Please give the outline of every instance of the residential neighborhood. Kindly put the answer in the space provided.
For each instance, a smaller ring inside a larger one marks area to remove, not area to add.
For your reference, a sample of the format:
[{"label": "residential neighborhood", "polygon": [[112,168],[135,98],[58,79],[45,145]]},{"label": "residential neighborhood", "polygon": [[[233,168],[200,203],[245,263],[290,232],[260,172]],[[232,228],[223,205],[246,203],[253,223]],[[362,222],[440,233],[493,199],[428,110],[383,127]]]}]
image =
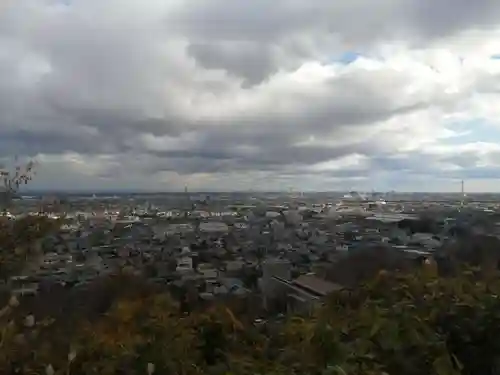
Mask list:
[{"label": "residential neighborhood", "polygon": [[[346,194],[337,199],[315,195],[295,197],[270,195],[235,197],[216,195],[201,200],[186,193],[171,197],[166,196],[81,198],[75,197],[41,206],[37,200],[23,199],[16,206],[16,211],[3,214],[14,220],[28,215],[47,217],[61,222],[60,229],[36,242],[38,256],[30,260],[21,274],[12,276],[6,285],[15,295],[34,295],[52,286],[83,289],[97,278],[125,271],[145,277],[193,304],[234,298],[251,302],[253,308],[261,314],[275,312],[308,312],[329,292],[354,285],[365,271],[367,278],[376,268],[393,267],[397,269],[431,258],[442,262],[458,244],[473,236],[485,236],[497,239],[500,233],[496,203],[449,201],[445,204],[427,199],[421,201]],[[360,264],[356,262],[366,263],[366,271]]]}]

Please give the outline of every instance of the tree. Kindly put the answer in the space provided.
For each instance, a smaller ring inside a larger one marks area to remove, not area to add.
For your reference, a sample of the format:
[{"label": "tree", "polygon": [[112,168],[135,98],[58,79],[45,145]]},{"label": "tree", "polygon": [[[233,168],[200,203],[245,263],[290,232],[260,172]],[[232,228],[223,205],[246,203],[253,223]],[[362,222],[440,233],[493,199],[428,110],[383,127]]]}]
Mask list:
[{"label": "tree", "polygon": [[22,185],[27,185],[32,179],[35,174],[35,163],[32,159],[25,164],[19,163],[16,157],[14,166],[10,168],[4,166],[0,168],[1,187],[0,188],[0,207],[4,212],[9,208],[14,198]]}]

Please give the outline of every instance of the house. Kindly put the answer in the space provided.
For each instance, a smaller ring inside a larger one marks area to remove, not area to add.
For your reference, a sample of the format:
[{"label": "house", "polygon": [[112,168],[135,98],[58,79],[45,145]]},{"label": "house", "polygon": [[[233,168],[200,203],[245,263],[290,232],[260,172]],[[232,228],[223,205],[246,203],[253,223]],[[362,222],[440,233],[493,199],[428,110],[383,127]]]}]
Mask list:
[{"label": "house", "polygon": [[203,233],[225,233],[229,231],[228,225],[223,222],[213,221],[209,221],[207,222],[203,222],[199,224],[199,231]]},{"label": "house", "polygon": [[212,280],[217,279],[219,275],[219,271],[212,266],[211,264],[207,263],[203,263],[198,265],[198,269],[197,270],[199,274],[201,279],[208,280]]},{"label": "house", "polygon": [[191,257],[189,256],[182,256],[177,259],[177,263],[176,272],[184,273],[193,271],[193,262]]},{"label": "house", "polygon": [[331,293],[342,289],[342,286],[319,278],[314,275],[303,275],[293,281],[288,281],[278,276],[273,276],[270,283],[274,284],[272,290],[276,293],[271,296],[265,296],[265,307],[276,306],[277,301],[289,312],[300,314],[311,314],[315,308],[323,303],[324,298]]}]

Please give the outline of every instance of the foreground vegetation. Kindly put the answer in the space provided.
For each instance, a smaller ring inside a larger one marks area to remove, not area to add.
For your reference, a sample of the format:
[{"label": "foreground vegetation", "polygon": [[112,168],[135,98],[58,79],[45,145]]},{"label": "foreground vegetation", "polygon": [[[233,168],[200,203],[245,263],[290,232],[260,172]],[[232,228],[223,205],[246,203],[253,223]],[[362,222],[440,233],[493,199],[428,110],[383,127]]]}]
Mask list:
[{"label": "foreground vegetation", "polygon": [[[234,307],[227,304],[214,305],[186,314],[168,293],[135,276],[125,273],[97,281],[86,291],[46,291],[39,296],[20,301],[7,295],[4,299],[5,306],[0,312],[0,374],[185,374],[388,374],[407,375],[495,374],[500,366],[500,277],[480,278],[475,270],[467,270],[454,277],[440,279],[432,264],[409,273],[381,272],[372,280],[356,288],[333,293],[311,317],[290,316],[283,322],[269,322],[264,326],[256,326]],[[51,226],[38,219],[26,219],[14,225],[3,223],[1,268],[6,272],[35,251],[30,246],[43,231],[51,230]],[[17,240],[22,251],[8,252]]]}]

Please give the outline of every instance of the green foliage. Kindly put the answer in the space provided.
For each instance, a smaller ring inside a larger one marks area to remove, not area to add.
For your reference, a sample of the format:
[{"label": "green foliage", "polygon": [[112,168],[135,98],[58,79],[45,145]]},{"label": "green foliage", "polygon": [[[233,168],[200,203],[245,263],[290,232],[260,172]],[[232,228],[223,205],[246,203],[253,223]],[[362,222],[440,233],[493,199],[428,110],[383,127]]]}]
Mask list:
[{"label": "green foliage", "polygon": [[[500,280],[479,281],[474,272],[466,272],[459,277],[448,279],[437,279],[430,273],[422,271],[411,274],[381,274],[371,282],[351,291],[344,290],[333,294],[310,318],[291,317],[284,323],[269,323],[265,331],[244,323],[222,304],[205,311],[184,315],[180,313],[178,304],[165,293],[147,289],[146,284],[114,299],[104,314],[93,318],[82,318],[61,346],[52,345],[59,321],[54,321],[35,329],[36,334],[19,336],[19,327],[7,318],[0,353],[0,368],[11,368],[12,363],[23,363],[25,370],[42,369],[50,363],[57,371],[68,367],[67,354],[75,349],[75,355],[70,364],[72,374],[115,374],[125,369],[132,374],[144,374],[148,363],[153,363],[157,373],[190,374],[428,374],[492,374],[498,363],[500,324],[500,302],[497,296],[500,291]],[[111,286],[100,285],[99,289],[107,288],[118,293],[117,285],[137,284],[130,275],[128,280],[101,281]]]},{"label": "green foliage", "polygon": [[288,363],[298,357],[296,365],[302,372],[311,373],[317,368],[326,369],[340,368],[348,374],[386,373],[391,374],[492,374],[498,363],[500,323],[499,280],[479,281],[473,272],[466,272],[458,277],[450,279],[437,279],[425,270],[411,274],[382,274],[375,280],[352,291],[342,291],[331,296],[326,304],[313,318],[301,321],[292,320],[288,329],[288,336],[282,343],[300,343],[296,345],[290,344],[285,351]]}]

